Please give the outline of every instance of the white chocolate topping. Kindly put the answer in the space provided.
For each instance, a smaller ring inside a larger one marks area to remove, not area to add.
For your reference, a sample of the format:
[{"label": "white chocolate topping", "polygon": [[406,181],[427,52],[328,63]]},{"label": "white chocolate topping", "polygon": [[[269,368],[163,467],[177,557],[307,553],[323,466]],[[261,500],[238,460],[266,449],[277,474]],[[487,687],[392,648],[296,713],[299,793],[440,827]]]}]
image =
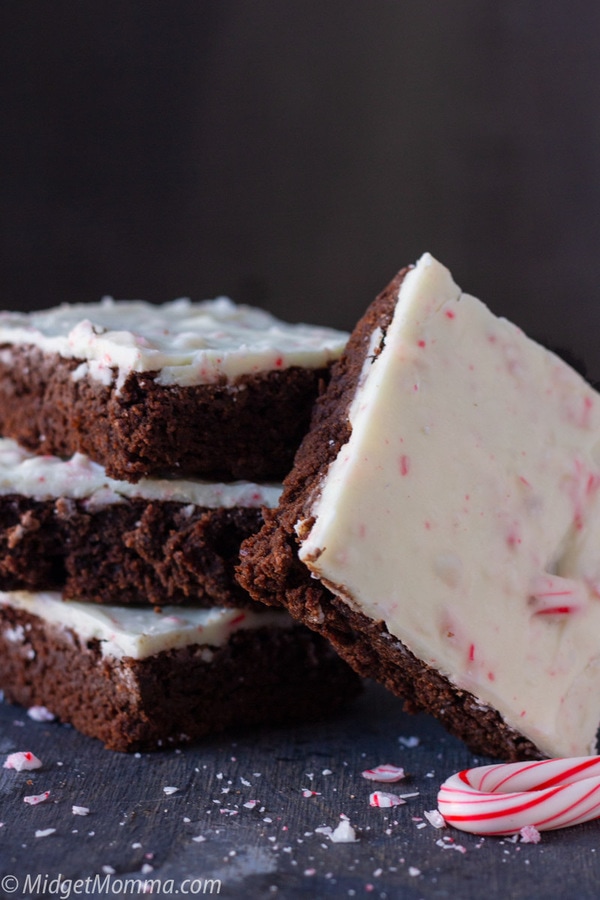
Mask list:
[{"label": "white chocolate topping", "polygon": [[109,385],[118,369],[118,384],[130,372],[158,371],[158,383],[186,385],[212,383],[222,378],[233,380],[239,376],[283,369],[296,365],[308,368],[322,368],[341,355],[348,337],[346,333],[323,327],[284,323],[263,310],[236,304],[225,298],[196,303],[182,299],[159,305],[136,301],[116,301],[106,297],[99,303],[62,305],[48,310],[26,313],[0,312],[0,344],[34,345],[44,351],[84,361],[74,372],[74,379],[88,375]]},{"label": "white chocolate topping", "polygon": [[497,709],[507,722],[552,757],[592,754],[600,718],[600,396],[572,369],[505,320],[496,318],[479,300],[461,293],[447,270],[426,253],[404,279],[388,333],[374,335],[382,353],[367,359],[350,412],[351,436],[327,471],[305,520],[295,526],[302,541],[300,557],[326,585],[367,617],[385,622],[387,629],[419,658],[477,697],[478,703]]},{"label": "white chocolate topping", "polygon": [[[154,609],[86,603],[75,601],[63,601],[59,592],[0,592],[0,605],[11,607],[41,618],[53,625],[75,632],[82,641],[99,640],[103,656],[143,659],[163,651],[193,645],[210,648],[225,645],[233,633],[240,630],[252,630],[263,627],[289,628],[294,623],[288,614],[279,610],[260,612],[244,609],[214,608],[164,607],[159,614]],[[26,631],[12,628],[8,640],[26,642]]]},{"label": "white chocolate topping", "polygon": [[63,497],[71,499],[84,499],[96,505],[113,503],[132,498],[180,502],[207,508],[216,508],[276,506],[281,492],[281,486],[277,484],[258,484],[250,482],[223,483],[180,479],[143,479],[134,484],[106,477],[104,468],[78,452],[66,461],[53,456],[37,456],[25,450],[12,439],[0,438],[0,494],[15,493],[41,500]]}]

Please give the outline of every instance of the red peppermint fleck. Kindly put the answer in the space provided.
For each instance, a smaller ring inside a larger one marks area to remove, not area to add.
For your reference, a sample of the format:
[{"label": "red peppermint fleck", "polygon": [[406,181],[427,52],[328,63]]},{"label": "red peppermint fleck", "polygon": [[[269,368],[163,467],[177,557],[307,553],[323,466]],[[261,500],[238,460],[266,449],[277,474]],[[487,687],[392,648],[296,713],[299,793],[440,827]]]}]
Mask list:
[{"label": "red peppermint fleck", "polygon": [[565,606],[559,606],[549,607],[542,609],[538,610],[534,615],[566,615],[574,613],[578,610],[578,606],[563,605]]},{"label": "red peppermint fleck", "polygon": [[585,428],[589,427],[590,423],[591,409],[592,411],[593,403],[591,397],[586,395],[584,398],[584,407],[582,415],[581,426]]},{"label": "red peppermint fleck", "polygon": [[452,320],[455,319],[455,312],[449,309],[445,311],[445,315],[448,319]]},{"label": "red peppermint fleck", "polygon": [[402,476],[406,476],[409,472],[410,466],[410,461],[408,455],[402,455],[400,459],[400,472]]}]

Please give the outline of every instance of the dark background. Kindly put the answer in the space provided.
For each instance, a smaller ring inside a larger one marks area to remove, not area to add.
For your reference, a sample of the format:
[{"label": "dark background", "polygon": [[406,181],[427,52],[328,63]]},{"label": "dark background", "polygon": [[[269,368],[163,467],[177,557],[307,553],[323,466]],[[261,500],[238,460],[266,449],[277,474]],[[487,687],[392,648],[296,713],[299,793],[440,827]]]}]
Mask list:
[{"label": "dark background", "polygon": [[600,328],[600,5],[592,0],[436,0],[173,0],[169,2],[0,0],[1,138],[0,145],[0,307],[32,309],[64,301],[97,300],[104,294],[157,301],[187,295],[199,300],[222,293],[266,307],[282,317],[349,328],[396,270],[428,249],[451,268],[459,284],[538,338],[573,349],[585,358],[592,377],[600,378],[599,340]]}]

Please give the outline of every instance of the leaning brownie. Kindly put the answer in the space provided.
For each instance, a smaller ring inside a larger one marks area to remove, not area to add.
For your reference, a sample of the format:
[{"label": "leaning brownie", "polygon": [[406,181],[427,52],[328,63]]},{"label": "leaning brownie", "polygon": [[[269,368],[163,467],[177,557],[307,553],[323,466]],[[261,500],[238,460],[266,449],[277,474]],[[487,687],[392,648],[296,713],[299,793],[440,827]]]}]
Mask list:
[{"label": "leaning brownie", "polygon": [[456,287],[448,271],[427,254],[413,267],[403,270],[367,311],[316,408],[311,429],[299,451],[277,510],[267,512],[264,529],[243,544],[239,579],[257,600],[286,606],[293,616],[323,634],[360,673],[375,677],[406,699],[409,709],[431,711],[476,752],[508,758],[584,755],[595,752],[600,706],[600,397],[572,368]]},{"label": "leaning brownie", "polygon": [[80,451],[105,467],[111,477],[131,481],[162,474],[223,480],[244,479],[252,480],[279,479],[289,470],[296,449],[308,425],[312,404],[333,360],[340,356],[348,335],[330,329],[282,323],[265,312],[221,299],[199,303],[182,300],[157,306],[145,303],[105,300],[100,303],[65,305],[37,313],[0,313],[0,434],[13,438],[32,451],[67,457]]},{"label": "leaning brownie", "polygon": [[0,590],[61,590],[65,597],[95,602],[145,605],[256,606],[234,578],[241,541],[262,526],[261,506],[275,507],[282,486],[247,482],[219,483],[179,479],[143,479],[135,484],[108,478],[103,468],[80,453],[68,460],[31,454],[11,439],[0,437]]},{"label": "leaning brownie", "polygon": [[86,735],[100,739],[109,749],[121,751],[150,750],[191,741],[227,728],[318,719],[353,698],[359,690],[359,680],[323,639],[297,624],[284,612],[215,609],[201,610],[165,608],[162,612],[64,601],[54,593],[0,592],[0,687],[8,700],[26,706],[45,706],[62,722],[68,722]]}]

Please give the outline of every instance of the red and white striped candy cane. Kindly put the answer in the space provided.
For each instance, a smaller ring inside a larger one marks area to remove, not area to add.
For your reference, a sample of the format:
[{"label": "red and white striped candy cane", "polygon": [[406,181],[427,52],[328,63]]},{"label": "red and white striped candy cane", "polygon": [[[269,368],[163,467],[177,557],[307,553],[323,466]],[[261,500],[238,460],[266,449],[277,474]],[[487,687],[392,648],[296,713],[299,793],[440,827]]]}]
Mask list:
[{"label": "red and white striped candy cane", "polygon": [[438,794],[438,809],[448,824],[464,831],[488,835],[508,835],[518,833],[523,827],[533,826],[540,831],[556,829],[585,822],[600,816],[600,755],[565,759],[554,759],[531,762],[491,765],[464,770],[452,776],[443,783]]}]

